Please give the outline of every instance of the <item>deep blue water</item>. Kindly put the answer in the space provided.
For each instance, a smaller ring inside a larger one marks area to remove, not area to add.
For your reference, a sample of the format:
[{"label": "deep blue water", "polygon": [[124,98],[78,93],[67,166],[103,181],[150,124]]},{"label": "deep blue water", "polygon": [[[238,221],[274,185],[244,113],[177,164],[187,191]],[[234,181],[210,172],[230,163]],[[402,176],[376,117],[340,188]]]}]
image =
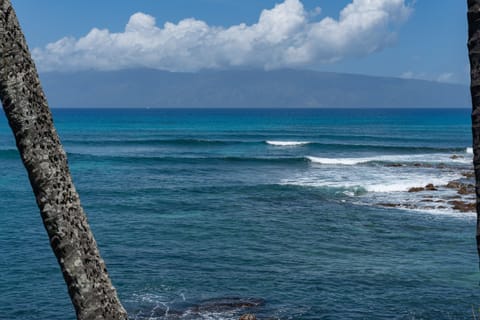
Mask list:
[{"label": "deep blue water", "polygon": [[[460,213],[441,201],[453,192],[441,187],[471,169],[469,109],[339,110],[246,109],[242,110],[96,109],[73,110],[57,109],[54,113],[55,123],[69,157],[73,177],[114,284],[132,319],[237,319],[240,314],[250,312],[267,319],[472,319],[472,308],[478,312],[480,297],[478,263],[474,239],[475,217],[473,213]],[[0,121],[0,288],[0,319],[75,319],[62,277],[51,250],[24,170],[3,115]],[[432,195],[407,193],[408,188],[428,184],[440,186],[440,190]],[[225,302],[247,301],[262,302],[252,309],[227,307]],[[395,209],[380,205],[387,202],[399,204]]]}]

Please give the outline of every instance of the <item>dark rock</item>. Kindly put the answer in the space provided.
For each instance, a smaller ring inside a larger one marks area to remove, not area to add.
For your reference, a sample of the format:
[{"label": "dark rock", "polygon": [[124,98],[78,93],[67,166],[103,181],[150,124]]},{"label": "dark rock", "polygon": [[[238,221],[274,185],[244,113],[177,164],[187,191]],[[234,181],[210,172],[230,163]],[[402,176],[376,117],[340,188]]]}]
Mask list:
[{"label": "dark rock", "polygon": [[395,163],[386,165],[388,167],[401,167],[405,165],[398,163]]},{"label": "dark rock", "polygon": [[438,189],[432,184],[428,184],[425,186],[425,190],[433,191],[437,191]]},{"label": "dark rock", "polygon": [[401,206],[399,204],[391,203],[378,203],[378,205],[386,207],[390,207],[392,208]]},{"label": "dark rock", "polygon": [[255,315],[251,314],[245,314],[241,316],[239,320],[255,320],[257,319]]},{"label": "dark rock", "polygon": [[452,205],[454,210],[457,210],[461,212],[472,212],[476,211],[476,203],[462,201],[460,200],[455,200],[447,202]]},{"label": "dark rock", "polygon": [[421,187],[413,187],[411,188],[407,191],[411,193],[414,192],[420,192],[425,190],[425,188]]},{"label": "dark rock", "polygon": [[473,178],[475,176],[473,171],[469,171],[467,172],[463,172],[462,175],[467,178]]},{"label": "dark rock", "polygon": [[475,186],[472,184],[468,184],[462,183],[458,181],[451,181],[445,186],[448,188],[456,189],[458,190],[458,194],[464,195],[471,194],[475,194]]},{"label": "dark rock", "polygon": [[455,154],[451,156],[450,159],[456,159],[463,158],[463,156],[460,156]]},{"label": "dark rock", "polygon": [[462,184],[459,188],[458,190],[458,194],[464,195],[469,194],[473,194],[475,193],[475,189],[473,185],[469,184]]},{"label": "dark rock", "polygon": [[418,167],[427,168],[432,168],[433,166],[432,164],[424,163],[417,162],[415,163],[410,163],[409,166],[417,167],[418,169]]},{"label": "dark rock", "polygon": [[191,308],[192,311],[197,312],[206,312],[204,311],[213,312],[219,312],[223,311],[236,309],[241,308],[251,308],[261,306],[266,302],[262,299],[257,299],[249,298],[247,299],[235,297],[229,298],[224,298],[212,299],[204,301],[200,304]]},{"label": "dark rock", "polygon": [[461,184],[460,182],[456,181],[451,181],[445,186],[448,188],[456,189],[460,188]]}]

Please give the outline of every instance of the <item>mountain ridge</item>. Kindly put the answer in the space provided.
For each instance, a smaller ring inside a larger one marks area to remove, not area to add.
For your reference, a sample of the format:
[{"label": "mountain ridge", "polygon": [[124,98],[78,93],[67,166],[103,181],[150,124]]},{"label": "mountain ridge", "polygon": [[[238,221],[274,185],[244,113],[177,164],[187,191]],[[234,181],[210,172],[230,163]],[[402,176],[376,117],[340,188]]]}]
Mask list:
[{"label": "mountain ridge", "polygon": [[469,91],[467,85],[443,83],[421,80],[371,76],[365,75],[288,69],[268,71],[246,70],[214,71],[206,71],[195,73],[180,73],[147,69],[132,69],[115,71],[85,71],[65,73],[57,72],[48,72],[39,74],[51,107],[228,107],[232,108],[251,107],[393,107],[466,107],[471,105]]}]

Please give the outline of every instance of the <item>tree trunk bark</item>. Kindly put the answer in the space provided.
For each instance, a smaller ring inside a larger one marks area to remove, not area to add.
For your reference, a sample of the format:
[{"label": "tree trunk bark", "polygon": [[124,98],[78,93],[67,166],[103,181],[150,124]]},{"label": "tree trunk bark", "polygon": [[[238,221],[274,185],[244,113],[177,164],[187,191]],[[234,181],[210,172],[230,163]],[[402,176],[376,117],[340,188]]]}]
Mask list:
[{"label": "tree trunk bark", "polygon": [[467,0],[468,10],[467,16],[468,18],[468,45],[471,75],[471,86],[470,86],[472,101],[472,112],[471,116],[472,122],[473,150],[474,156],[473,160],[476,182],[476,196],[477,202],[476,206],[477,216],[477,224],[476,233],[477,251],[480,258],[480,0]]},{"label": "tree trunk bark", "polygon": [[78,319],[84,320],[103,319],[127,319],[127,314],[121,304],[113,287],[82,208],[69,171],[66,155],[53,124],[52,118],[36,69],[14,11],[9,0],[0,0],[0,98],[11,128],[15,137],[17,146],[28,175],[53,250],[60,265]]}]

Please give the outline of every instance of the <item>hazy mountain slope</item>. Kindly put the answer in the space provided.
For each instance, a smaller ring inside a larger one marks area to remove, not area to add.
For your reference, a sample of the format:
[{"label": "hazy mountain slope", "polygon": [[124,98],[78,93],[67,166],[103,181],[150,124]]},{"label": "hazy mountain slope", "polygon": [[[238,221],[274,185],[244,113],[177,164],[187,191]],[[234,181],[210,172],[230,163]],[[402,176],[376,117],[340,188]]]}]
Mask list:
[{"label": "hazy mountain slope", "polygon": [[465,107],[470,105],[468,86],[416,80],[309,71],[288,70],[266,71],[228,71],[189,73],[176,73],[144,69],[140,70],[106,71],[87,71],[71,73],[45,73],[41,75],[43,85],[52,107]]}]

